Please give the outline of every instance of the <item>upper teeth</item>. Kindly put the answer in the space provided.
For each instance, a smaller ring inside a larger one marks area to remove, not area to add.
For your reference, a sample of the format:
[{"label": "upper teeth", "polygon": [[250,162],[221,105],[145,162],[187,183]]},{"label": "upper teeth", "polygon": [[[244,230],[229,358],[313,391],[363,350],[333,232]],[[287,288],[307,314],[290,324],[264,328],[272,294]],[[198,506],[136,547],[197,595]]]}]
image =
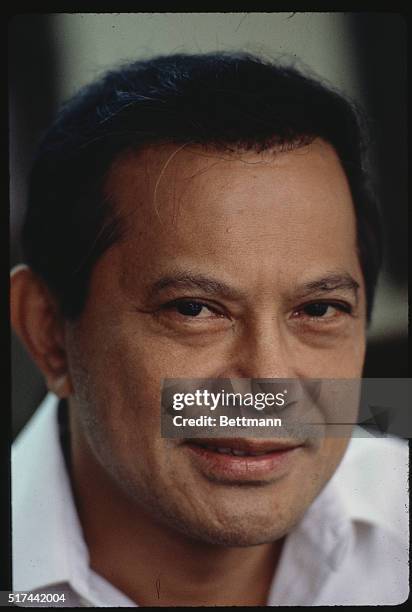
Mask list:
[{"label": "upper teeth", "polygon": [[248,451],[248,452],[236,449],[229,448],[225,447],[214,447],[206,445],[206,448],[222,454],[232,454],[236,456],[259,456],[267,453],[264,451],[258,452]]}]

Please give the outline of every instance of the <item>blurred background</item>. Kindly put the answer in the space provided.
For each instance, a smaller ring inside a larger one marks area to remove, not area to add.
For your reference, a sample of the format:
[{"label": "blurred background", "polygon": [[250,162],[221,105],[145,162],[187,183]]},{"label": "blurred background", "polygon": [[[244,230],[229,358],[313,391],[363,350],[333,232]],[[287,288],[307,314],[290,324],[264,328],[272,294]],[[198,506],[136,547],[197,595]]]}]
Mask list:
[{"label": "blurred background", "polygon": [[[380,201],[386,236],[385,266],[379,283],[373,320],[370,330],[364,375],[371,377],[404,377],[408,375],[407,352],[408,315],[407,260],[406,25],[403,17],[395,13],[239,13],[151,13],[18,15],[10,21],[9,34],[11,265],[21,262],[19,235],[25,208],[27,176],[36,144],[42,132],[48,126],[60,104],[78,89],[121,61],[146,57],[160,53],[185,52],[204,52],[218,50],[245,50],[265,57],[293,63],[328,81],[364,108],[371,120],[372,136],[371,162],[376,189]],[[13,436],[19,432],[46,392],[42,378],[17,339],[12,337],[12,378]]]}]

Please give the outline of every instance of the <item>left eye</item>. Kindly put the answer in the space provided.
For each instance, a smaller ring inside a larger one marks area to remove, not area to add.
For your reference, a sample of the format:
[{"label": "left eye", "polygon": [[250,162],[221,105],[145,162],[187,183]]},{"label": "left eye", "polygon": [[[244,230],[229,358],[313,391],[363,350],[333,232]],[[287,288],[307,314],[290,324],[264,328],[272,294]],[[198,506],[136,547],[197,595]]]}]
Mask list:
[{"label": "left eye", "polygon": [[314,303],[308,304],[304,306],[298,311],[293,314],[296,316],[302,316],[302,314],[314,319],[329,319],[335,317],[344,312],[349,313],[351,308],[343,304],[337,303],[320,302],[318,303]]}]

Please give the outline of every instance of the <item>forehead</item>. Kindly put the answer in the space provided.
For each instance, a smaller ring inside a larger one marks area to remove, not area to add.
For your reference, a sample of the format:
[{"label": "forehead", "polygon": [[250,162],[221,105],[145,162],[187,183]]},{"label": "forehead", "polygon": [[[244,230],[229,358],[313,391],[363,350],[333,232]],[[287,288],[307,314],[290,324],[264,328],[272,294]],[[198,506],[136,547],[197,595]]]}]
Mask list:
[{"label": "forehead", "polygon": [[131,153],[116,161],[109,174],[106,190],[120,216],[127,223],[126,239],[119,247],[122,256],[122,266],[126,271],[144,257],[145,273],[169,265],[171,260],[184,259],[187,266],[209,265],[219,267],[222,272],[234,273],[247,263],[248,273],[259,272],[262,261],[271,262],[273,274],[277,265],[280,274],[286,260],[290,272],[296,274],[311,261],[315,267],[322,261],[334,269],[338,263],[355,266],[356,254],[356,224],[351,194],[343,168],[333,148],[321,139],[290,151],[244,152],[228,152],[181,145],[154,146],[137,153]]}]

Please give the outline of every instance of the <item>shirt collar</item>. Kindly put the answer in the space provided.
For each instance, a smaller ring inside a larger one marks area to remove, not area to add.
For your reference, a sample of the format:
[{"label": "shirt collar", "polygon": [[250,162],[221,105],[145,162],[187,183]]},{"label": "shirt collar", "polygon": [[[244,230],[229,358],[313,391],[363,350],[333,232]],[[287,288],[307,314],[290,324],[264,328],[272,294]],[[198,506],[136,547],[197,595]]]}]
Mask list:
[{"label": "shirt collar", "polygon": [[28,425],[20,434],[13,446],[12,455],[13,541],[13,590],[38,591],[47,586],[56,585],[56,591],[60,591],[59,585],[69,585],[80,606],[95,606],[136,607],[135,603],[89,567],[89,555],[76,509],[71,485],[60,441],[58,418],[58,398],[49,392]]},{"label": "shirt collar", "polygon": [[404,492],[408,490],[409,458],[408,446],[406,441],[390,436],[377,439],[360,428],[356,428],[343,459],[330,482],[339,490],[340,504],[350,521],[355,522],[360,522],[382,528],[399,538],[399,527],[402,526],[402,533],[408,532],[408,517],[407,509],[400,503],[396,505],[387,497],[394,496],[400,500],[404,499]]},{"label": "shirt collar", "polygon": [[277,605],[281,602],[293,601],[293,605],[313,605],[319,592],[330,574],[338,569],[351,545],[353,535],[350,518],[341,502],[339,487],[330,480],[323,490],[308,509],[299,523],[287,537],[284,546],[280,560],[268,597],[268,605]]},{"label": "shirt collar", "polygon": [[[408,514],[402,504],[398,504],[398,516],[394,514],[393,500],[387,503],[388,483],[395,485],[391,493],[399,500],[404,499],[408,481],[408,452],[404,441],[391,439],[375,439],[356,429],[341,463],[326,486],[307,510],[302,519],[286,539],[284,548],[268,598],[268,605],[276,605],[280,602],[293,601],[293,605],[316,605],[316,598],[330,575],[338,571],[354,548],[356,534],[355,525],[360,522],[371,527],[377,527],[383,532],[389,532],[391,538],[399,539],[399,533],[407,533]],[[382,469],[376,470],[378,464]]]},{"label": "shirt collar", "polygon": [[49,393],[32,419],[28,428],[21,433],[13,446],[12,457],[12,479],[13,523],[16,527],[13,532],[13,580],[15,590],[33,590],[49,584],[65,582],[75,584],[78,591],[88,592],[88,586],[85,582],[89,561],[88,551],[82,536],[82,531],[74,503],[72,492],[60,444],[57,417],[57,397]]}]

